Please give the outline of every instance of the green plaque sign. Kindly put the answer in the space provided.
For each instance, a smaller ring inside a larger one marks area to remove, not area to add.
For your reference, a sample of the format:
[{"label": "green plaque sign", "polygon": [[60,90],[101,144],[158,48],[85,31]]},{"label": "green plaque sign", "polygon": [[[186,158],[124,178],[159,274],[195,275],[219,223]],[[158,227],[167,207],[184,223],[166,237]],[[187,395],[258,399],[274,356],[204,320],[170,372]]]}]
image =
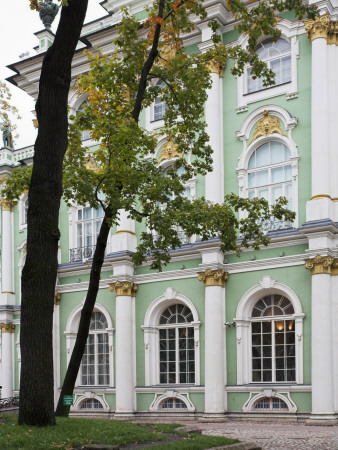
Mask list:
[{"label": "green plaque sign", "polygon": [[72,406],[73,404],[74,396],[72,395],[64,395],[63,400],[63,405],[66,406]]}]

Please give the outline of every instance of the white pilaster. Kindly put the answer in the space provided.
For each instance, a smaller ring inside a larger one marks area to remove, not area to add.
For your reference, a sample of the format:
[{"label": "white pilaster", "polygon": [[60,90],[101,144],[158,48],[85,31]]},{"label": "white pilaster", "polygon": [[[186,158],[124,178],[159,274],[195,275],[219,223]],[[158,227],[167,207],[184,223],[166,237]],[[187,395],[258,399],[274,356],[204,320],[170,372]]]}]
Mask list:
[{"label": "white pilaster", "polygon": [[207,92],[208,96],[205,106],[205,118],[207,125],[207,132],[209,136],[209,142],[213,152],[212,156],[213,162],[212,167],[212,171],[207,174],[205,178],[205,195],[206,199],[216,203],[222,203],[224,198],[224,175],[223,148],[223,132],[222,93],[222,80],[219,73],[211,72],[212,86]]},{"label": "white pilaster", "polygon": [[14,337],[14,330],[15,328],[13,324],[0,324],[0,327],[2,335],[2,362],[1,367],[2,371],[1,376],[1,383],[2,387],[1,392],[1,397],[4,398],[13,397],[13,357],[14,345],[13,341]]},{"label": "white pilaster", "polygon": [[13,209],[10,202],[1,201],[2,211],[2,239],[1,258],[2,262],[1,269],[1,285],[0,304],[5,305],[15,305],[13,269],[13,253],[14,255],[13,246]]},{"label": "white pilaster", "polygon": [[59,397],[59,388],[61,387],[60,378],[60,306],[61,294],[55,291],[54,302],[53,327],[53,357],[54,379],[54,403],[56,407]]}]

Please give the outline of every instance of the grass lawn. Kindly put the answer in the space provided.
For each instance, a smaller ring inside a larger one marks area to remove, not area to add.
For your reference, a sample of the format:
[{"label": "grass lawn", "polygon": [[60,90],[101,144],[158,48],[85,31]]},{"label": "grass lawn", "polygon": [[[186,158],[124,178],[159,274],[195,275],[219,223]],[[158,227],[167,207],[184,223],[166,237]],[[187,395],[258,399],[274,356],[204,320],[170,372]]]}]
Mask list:
[{"label": "grass lawn", "polygon": [[93,444],[109,444],[117,447],[130,446],[134,444],[146,444],[155,442],[159,445],[151,446],[152,450],[159,449],[163,450],[172,449],[205,449],[217,446],[228,445],[239,441],[220,437],[206,436],[193,433],[176,432],[177,424],[143,424],[106,420],[71,418],[67,419],[57,418],[57,427],[37,428],[17,425],[17,415],[2,415],[0,419],[0,449],[68,449]]}]

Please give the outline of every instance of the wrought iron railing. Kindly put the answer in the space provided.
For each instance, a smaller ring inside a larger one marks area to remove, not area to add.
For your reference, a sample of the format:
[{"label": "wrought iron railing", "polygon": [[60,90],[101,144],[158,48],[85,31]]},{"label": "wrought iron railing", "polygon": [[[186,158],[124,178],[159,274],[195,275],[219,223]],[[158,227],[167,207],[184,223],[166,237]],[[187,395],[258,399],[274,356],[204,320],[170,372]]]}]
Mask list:
[{"label": "wrought iron railing", "polygon": [[0,409],[8,408],[11,407],[18,407],[19,405],[19,397],[7,397],[9,398],[4,398],[0,399]]},{"label": "wrought iron railing", "polygon": [[74,262],[83,261],[92,258],[94,254],[95,249],[96,245],[92,245],[92,246],[81,247],[70,249],[70,262]]},{"label": "wrought iron railing", "polygon": [[262,230],[264,233],[268,233],[270,231],[274,231],[291,228],[293,227],[293,223],[290,221],[284,221],[273,218],[272,218],[265,220],[260,223]]}]

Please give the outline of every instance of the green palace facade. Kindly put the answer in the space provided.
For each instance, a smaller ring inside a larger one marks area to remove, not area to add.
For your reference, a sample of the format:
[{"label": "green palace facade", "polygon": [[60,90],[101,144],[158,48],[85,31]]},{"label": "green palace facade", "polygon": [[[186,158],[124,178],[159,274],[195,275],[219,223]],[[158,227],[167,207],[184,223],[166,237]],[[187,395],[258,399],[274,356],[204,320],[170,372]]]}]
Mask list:
[{"label": "green palace facade", "polygon": [[[142,228],[121,211],[119,224],[110,235],[86,350],[76,384],[73,413],[120,416],[178,416],[213,419],[250,417],[306,420],[310,423],[336,424],[338,411],[338,202],[338,45],[338,0],[318,2],[321,17],[303,24],[287,13],[278,24],[282,36],[275,44],[268,36],[262,37],[257,52],[276,73],[276,85],[265,89],[260,79],[251,79],[249,68],[237,79],[230,74],[231,60],[225,67],[211,66],[212,83],[205,106],[205,116],[213,152],[213,172],[187,182],[187,191],[191,198],[202,197],[220,203],[225,193],[235,192],[244,197],[264,197],[271,202],[284,194],[297,217],[293,223],[271,222],[263,224],[271,239],[270,245],[258,251],[246,250],[239,256],[221,253],[218,239],[202,242],[196,237],[182,236],[182,248],[172,252],[171,262],[160,272],[151,271],[148,264],[134,268],[129,255],[136,247]],[[76,205],[69,207],[63,204],[60,211],[60,238],[58,276],[55,291],[54,327],[54,376],[56,401],[74,343],[82,306],[88,286],[91,259],[102,211]],[[24,192],[16,205],[1,200],[0,380],[2,398],[19,394],[20,360],[20,276],[25,260],[27,196]],[[81,39],[73,60],[72,87],[68,97],[71,113],[77,113],[87,97],[77,91],[75,84],[78,75],[88,70],[88,61],[82,50],[88,45],[111,53],[115,26],[121,19],[120,8],[126,1],[104,0],[105,16],[84,26]],[[246,46],[247,37],[234,31],[234,20],[223,0],[206,1],[208,18],[185,37],[184,46],[203,52],[212,45],[208,21],[214,17],[219,21],[225,44]],[[10,81],[37,99],[39,75],[44,53],[55,37],[49,30],[36,33],[39,42],[36,55],[10,65],[15,72]],[[7,176],[21,161],[31,165],[34,148],[13,149],[6,146],[0,149],[0,178]],[[160,98],[142,114],[142,125],[150,130],[159,130],[163,124],[164,105]],[[170,143],[159,135],[157,151],[158,162],[165,167],[171,164],[175,155]],[[145,1],[127,2],[132,13],[142,18]],[[92,146],[89,133],[83,132],[82,139]]]}]

